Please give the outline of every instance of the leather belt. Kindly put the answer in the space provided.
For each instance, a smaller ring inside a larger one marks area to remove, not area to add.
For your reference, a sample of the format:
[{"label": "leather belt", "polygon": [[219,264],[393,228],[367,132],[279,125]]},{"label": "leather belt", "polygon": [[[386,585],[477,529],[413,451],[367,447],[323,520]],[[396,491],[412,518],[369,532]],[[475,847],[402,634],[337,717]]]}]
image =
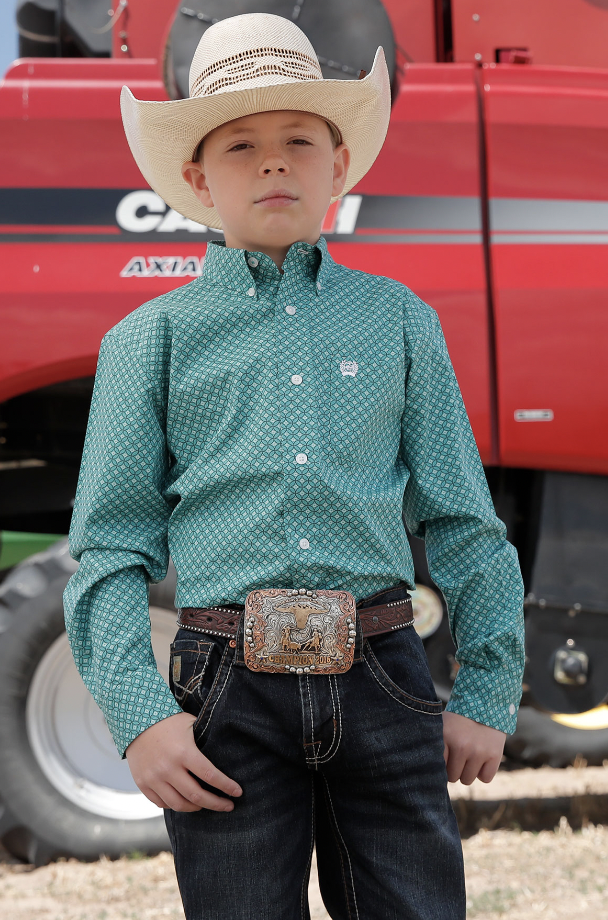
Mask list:
[{"label": "leather belt", "polygon": [[[233,605],[196,608],[179,608],[177,624],[183,628],[225,637],[234,637],[237,633],[239,622],[245,605]],[[362,628],[362,634],[364,638],[380,634],[412,625],[414,621],[411,597],[409,597],[377,605],[363,608],[357,607],[357,616]]]}]

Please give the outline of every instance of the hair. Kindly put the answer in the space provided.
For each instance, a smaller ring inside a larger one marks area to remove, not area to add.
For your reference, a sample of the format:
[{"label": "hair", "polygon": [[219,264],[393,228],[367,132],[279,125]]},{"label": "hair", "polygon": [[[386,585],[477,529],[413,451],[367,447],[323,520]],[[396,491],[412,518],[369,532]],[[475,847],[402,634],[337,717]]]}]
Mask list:
[{"label": "hair", "polygon": [[[325,121],[329,129],[333,147],[334,149],[343,142],[339,129],[331,122],[326,119],[321,119]],[[199,142],[196,147],[193,154],[192,159],[193,162],[202,162],[203,148],[205,137],[203,137]],[[310,115],[315,113],[306,113]]]}]

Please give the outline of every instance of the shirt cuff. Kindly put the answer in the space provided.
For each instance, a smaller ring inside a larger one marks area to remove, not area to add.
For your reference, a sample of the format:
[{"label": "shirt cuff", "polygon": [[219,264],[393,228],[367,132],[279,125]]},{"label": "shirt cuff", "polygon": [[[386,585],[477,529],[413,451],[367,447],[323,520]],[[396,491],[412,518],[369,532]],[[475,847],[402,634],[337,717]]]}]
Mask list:
[{"label": "shirt cuff", "polygon": [[494,673],[467,665],[462,665],[458,672],[446,710],[512,735],[516,729],[518,709],[522,694],[521,682],[516,682],[511,675],[498,676]]},{"label": "shirt cuff", "polygon": [[125,751],[129,744],[140,734],[155,723],[183,711],[175,701],[169,688],[158,671],[150,667],[124,673],[119,684],[107,690],[99,701],[109,729],[121,758],[125,758]]}]

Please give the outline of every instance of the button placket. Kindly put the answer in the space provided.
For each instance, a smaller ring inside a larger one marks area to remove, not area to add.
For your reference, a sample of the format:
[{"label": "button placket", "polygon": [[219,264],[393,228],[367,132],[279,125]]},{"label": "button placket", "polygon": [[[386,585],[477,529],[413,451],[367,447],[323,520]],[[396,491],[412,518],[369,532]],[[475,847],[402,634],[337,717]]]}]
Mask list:
[{"label": "button placket", "polygon": [[[311,303],[316,297],[316,290],[305,274],[297,269],[284,273],[280,288],[281,304],[276,304],[279,336],[277,343],[281,397],[285,476],[284,518],[288,552],[294,553],[293,578],[306,579],[305,557],[314,542],[310,529],[310,517],[307,506],[312,494],[310,477],[315,475],[313,462],[316,421],[316,393],[314,389],[314,362],[311,355],[310,316]],[[281,366],[288,372],[281,375]]]}]

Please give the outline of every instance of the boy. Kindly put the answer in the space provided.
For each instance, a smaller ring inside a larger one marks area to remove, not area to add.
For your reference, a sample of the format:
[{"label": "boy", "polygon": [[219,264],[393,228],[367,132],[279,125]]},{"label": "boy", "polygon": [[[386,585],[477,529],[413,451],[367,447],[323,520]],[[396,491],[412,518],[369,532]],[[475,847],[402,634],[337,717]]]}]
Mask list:
[{"label": "boy", "polygon": [[[324,903],[333,918],[461,920],[465,915],[462,851],[446,780],[493,779],[507,733],[514,730],[523,667],[522,586],[515,553],[497,519],[436,314],[401,284],[335,265],[319,233],[326,208],[365,175],[381,148],[390,115],[389,79],[380,48],[370,74],[362,81],[325,81],[309,41],[294,24],[275,15],[251,14],[225,20],[206,30],[192,62],[189,100],[140,103],[124,88],[122,102],[127,139],[147,180],[170,206],[198,222],[225,230],[225,243],[209,244],[202,278],[137,309],[107,334],[102,343],[70,539],[79,567],[65,591],[66,623],[78,667],[97,701],[140,789],[165,811],[186,918],[289,920],[309,916],[306,889],[314,843]],[[412,626],[413,565],[401,513],[413,533],[424,538],[431,574],[446,596],[461,667],[446,712],[435,694],[421,641]],[[171,695],[156,669],[149,638],[147,582],[164,578],[170,552],[178,572],[179,629],[171,653]]]}]

